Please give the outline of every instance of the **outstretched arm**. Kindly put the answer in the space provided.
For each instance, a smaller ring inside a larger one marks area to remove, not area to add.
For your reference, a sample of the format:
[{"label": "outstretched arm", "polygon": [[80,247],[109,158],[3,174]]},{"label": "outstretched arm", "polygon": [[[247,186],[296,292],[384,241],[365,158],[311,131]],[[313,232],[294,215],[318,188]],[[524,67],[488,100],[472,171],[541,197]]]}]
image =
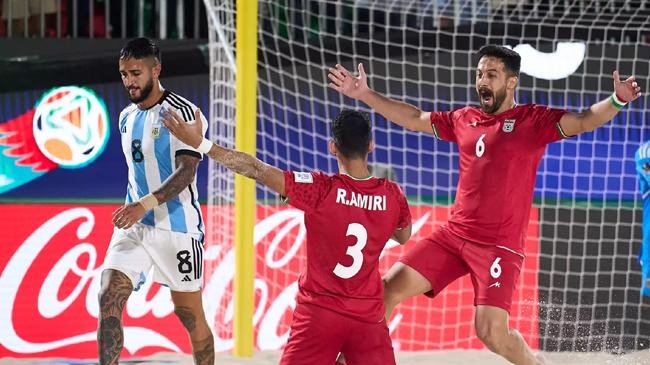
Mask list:
[{"label": "outstretched arm", "polygon": [[634,75],[625,80],[621,81],[617,70],[613,74],[614,90],[612,96],[593,105],[588,109],[579,113],[574,113],[570,112],[563,115],[559,122],[562,129],[568,136],[574,136],[583,132],[592,131],[601,126],[613,118],[620,110],[624,105],[636,99],[641,95],[640,88],[635,80]]},{"label": "outstretched arm", "polygon": [[433,130],[431,125],[429,112],[424,112],[418,108],[410,104],[389,98],[369,88],[367,84],[367,76],[364,69],[363,64],[359,63],[358,68],[359,76],[353,76],[349,71],[339,64],[334,67],[329,69],[328,77],[330,80],[329,86],[344,95],[363,102],[392,122],[412,131],[418,131],[433,134]]},{"label": "outstretched arm", "polygon": [[229,169],[237,173],[255,180],[277,192],[281,195],[285,196],[285,184],[283,171],[243,152],[217,145],[206,139],[204,139],[201,133],[202,129],[202,119],[200,116],[200,110],[195,110],[195,123],[191,124],[184,122],[180,116],[173,111],[168,111],[163,114],[163,122],[170,132],[181,141],[199,150]]}]

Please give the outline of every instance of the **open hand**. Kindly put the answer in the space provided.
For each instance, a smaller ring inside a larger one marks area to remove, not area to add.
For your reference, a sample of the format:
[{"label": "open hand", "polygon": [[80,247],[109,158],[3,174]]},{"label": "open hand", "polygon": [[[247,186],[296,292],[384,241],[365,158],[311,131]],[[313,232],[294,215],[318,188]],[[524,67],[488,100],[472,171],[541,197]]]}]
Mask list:
[{"label": "open hand", "polygon": [[170,132],[174,136],[184,143],[194,148],[198,148],[203,139],[201,111],[197,108],[195,112],[195,122],[191,124],[186,122],[180,117],[178,113],[172,110],[164,110],[161,114],[163,117],[163,123]]},{"label": "open hand", "polygon": [[112,215],[112,221],[115,227],[123,229],[129,228],[143,217],[146,212],[144,208],[139,202],[134,202],[127,205],[125,205],[117,209]]},{"label": "open hand", "polygon": [[355,99],[359,99],[369,90],[367,82],[367,76],[365,72],[363,64],[359,62],[358,69],[359,76],[354,76],[345,68],[342,65],[338,64],[333,68],[329,68],[329,72],[328,77],[330,80],[329,86],[340,93],[348,97]]},{"label": "open hand", "polygon": [[617,98],[621,101],[628,103],[636,99],[641,95],[640,88],[635,80],[635,76],[631,76],[625,80],[621,81],[617,70],[613,71],[614,90]]}]

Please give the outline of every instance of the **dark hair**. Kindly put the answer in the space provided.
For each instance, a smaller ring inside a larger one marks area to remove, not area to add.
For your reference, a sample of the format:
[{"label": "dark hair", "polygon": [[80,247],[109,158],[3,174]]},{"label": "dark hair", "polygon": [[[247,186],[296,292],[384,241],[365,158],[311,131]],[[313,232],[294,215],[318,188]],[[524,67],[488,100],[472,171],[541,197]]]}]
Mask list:
[{"label": "dark hair", "polygon": [[343,108],[331,124],[331,128],[333,139],[339,151],[347,158],[362,158],[366,156],[368,152],[368,148],[369,144],[372,139],[372,129],[368,113],[350,109]]},{"label": "dark hair", "polygon": [[497,58],[503,62],[505,67],[506,71],[516,76],[519,76],[521,63],[521,56],[516,52],[511,49],[502,46],[490,45],[486,45],[481,48],[476,54],[476,63],[484,56]]},{"label": "dark hair", "polygon": [[161,53],[158,47],[151,39],[147,38],[136,38],[131,40],[121,49],[120,54],[120,59],[124,60],[129,58],[140,59],[152,57],[156,59],[158,63],[161,63]]}]

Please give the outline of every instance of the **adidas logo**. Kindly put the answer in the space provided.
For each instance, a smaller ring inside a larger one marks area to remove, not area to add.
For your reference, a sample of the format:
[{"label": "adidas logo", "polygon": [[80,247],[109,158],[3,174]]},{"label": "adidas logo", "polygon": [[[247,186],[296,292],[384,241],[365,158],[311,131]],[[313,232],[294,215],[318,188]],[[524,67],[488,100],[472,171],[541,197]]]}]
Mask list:
[{"label": "adidas logo", "polygon": [[183,279],[181,280],[184,282],[188,282],[192,281],[188,275],[185,275]]}]

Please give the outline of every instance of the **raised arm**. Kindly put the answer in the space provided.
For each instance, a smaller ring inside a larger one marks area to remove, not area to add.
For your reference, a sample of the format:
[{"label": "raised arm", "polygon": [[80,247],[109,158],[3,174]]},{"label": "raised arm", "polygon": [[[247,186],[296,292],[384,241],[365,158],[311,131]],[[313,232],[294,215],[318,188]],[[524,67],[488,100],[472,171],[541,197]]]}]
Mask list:
[{"label": "raised arm", "polygon": [[586,110],[578,113],[569,112],[563,115],[559,122],[562,129],[567,135],[572,136],[585,132],[592,131],[601,126],[613,118],[620,110],[626,104],[636,99],[641,95],[640,88],[635,80],[634,75],[621,82],[618,71],[614,71],[613,75],[614,93],[609,97],[594,104]]},{"label": "raised arm", "polygon": [[363,64],[359,62],[358,67],[359,76],[353,76],[349,71],[339,64],[334,67],[329,69],[328,77],[330,80],[329,86],[340,93],[351,98],[362,101],[390,121],[407,129],[413,131],[418,131],[433,134],[433,130],[430,121],[430,112],[424,112],[418,108],[410,104],[389,98],[369,88],[367,82],[367,76],[365,72]]},{"label": "raised arm", "polygon": [[212,158],[227,168],[237,173],[255,180],[284,196],[285,194],[285,184],[283,171],[273,166],[269,165],[254,157],[243,152],[228,148],[223,147],[203,138],[201,133],[202,129],[202,123],[201,112],[197,109],[195,112],[195,123],[191,124],[184,122],[180,116],[173,111],[169,111],[163,114],[163,122],[170,132],[180,140]]}]

